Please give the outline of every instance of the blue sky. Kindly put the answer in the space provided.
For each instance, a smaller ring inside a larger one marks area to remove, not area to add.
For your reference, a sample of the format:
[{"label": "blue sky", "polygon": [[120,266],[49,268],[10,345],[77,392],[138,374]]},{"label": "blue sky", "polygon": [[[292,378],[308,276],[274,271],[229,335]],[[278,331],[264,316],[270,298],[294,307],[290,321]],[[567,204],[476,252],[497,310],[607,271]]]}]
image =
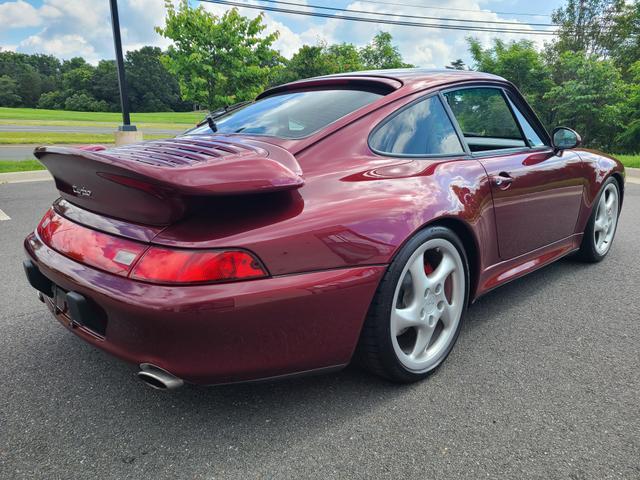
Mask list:
[{"label": "blue sky", "polygon": [[[0,48],[7,50],[14,50],[29,53],[40,52],[67,58],[80,55],[95,63],[101,58],[113,58],[113,51],[108,0],[0,0]],[[401,52],[407,61],[423,67],[441,67],[458,58],[469,61],[465,37],[472,34],[488,45],[495,35],[507,40],[527,37],[528,35],[476,33],[370,24],[304,17],[268,12],[265,18],[269,31],[278,30],[281,34],[276,46],[288,57],[303,44],[314,44],[319,41],[334,42],[350,42],[360,45],[365,45],[378,30],[385,30],[391,32]],[[523,0],[453,0],[445,3],[434,0],[385,0],[399,5],[391,5],[361,0],[288,0],[302,3],[389,13],[490,21],[523,21],[523,28],[528,29],[527,22],[548,23],[550,18],[518,15],[524,13],[548,14],[562,4],[564,0],[539,0],[535,2]],[[153,26],[162,24],[164,16],[164,0],[119,0],[124,49],[135,49],[148,44],[166,47],[168,43],[154,32]],[[213,13],[220,14],[229,7],[205,3],[201,4]],[[242,9],[242,13],[249,16],[258,15],[256,10]],[[540,45],[546,37],[528,36]],[[258,0],[238,0],[257,4]],[[434,9],[434,5],[448,9]],[[194,5],[200,2],[191,0]]]}]

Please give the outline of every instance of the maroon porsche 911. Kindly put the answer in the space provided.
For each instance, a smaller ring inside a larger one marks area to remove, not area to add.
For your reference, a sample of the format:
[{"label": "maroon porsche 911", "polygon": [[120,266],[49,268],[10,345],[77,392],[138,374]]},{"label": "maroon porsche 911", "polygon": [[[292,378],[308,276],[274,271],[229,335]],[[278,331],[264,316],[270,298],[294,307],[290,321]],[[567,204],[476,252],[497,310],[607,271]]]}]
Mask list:
[{"label": "maroon porsche 911", "polygon": [[444,361],[456,341],[467,306],[486,292],[569,254],[591,262],[602,260],[611,249],[624,192],[624,168],[617,160],[600,153],[578,148],[582,140],[574,130],[559,126],[550,136],[514,86],[500,77],[474,72],[411,69],[349,73],[303,80],[266,90],[253,101],[211,112],[200,125],[178,137],[107,149],[42,147],[34,153],[53,175],[60,197],[25,241],[27,278],[61,324],[92,345],[139,366],[138,376],[152,387],[168,389],[187,383],[221,384],[337,369],[355,359],[373,372],[396,382],[410,382],[424,378]]}]

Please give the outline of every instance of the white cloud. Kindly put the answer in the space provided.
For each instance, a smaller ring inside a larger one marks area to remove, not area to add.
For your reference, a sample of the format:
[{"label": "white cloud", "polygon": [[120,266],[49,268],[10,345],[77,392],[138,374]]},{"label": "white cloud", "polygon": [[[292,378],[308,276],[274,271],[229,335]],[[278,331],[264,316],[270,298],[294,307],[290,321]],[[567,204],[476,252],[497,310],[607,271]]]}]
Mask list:
[{"label": "white cloud", "polygon": [[46,40],[42,37],[37,35],[30,36],[20,44],[21,48],[25,48],[44,53],[55,55],[61,57],[81,56],[85,58],[95,58],[97,54],[93,46],[85,39],[82,36],[75,34],[69,35],[60,35]]},{"label": "white cloud", "polygon": [[[114,58],[112,30],[108,1],[62,0],[45,0],[42,6],[37,9],[22,0],[13,3],[21,9],[21,15],[29,16],[30,26],[42,28],[20,42],[17,47],[18,51],[29,53],[43,52],[66,59],[76,56],[82,56],[95,65],[100,59]],[[159,0],[119,0],[119,9],[124,51],[140,48],[145,45],[167,46],[169,42],[155,33],[154,27],[163,24],[165,13],[164,1]]]},{"label": "white cloud", "polygon": [[0,4],[0,25],[7,29],[11,29],[32,27],[36,27],[42,25],[43,21],[49,18],[56,18],[61,13],[46,4],[39,8],[35,8],[30,4],[23,0],[17,0]]},{"label": "white cloud", "polygon": [[[280,30],[280,38],[274,45],[281,50],[284,56],[288,57],[304,44],[315,44],[321,41],[332,43],[349,42],[361,47],[367,44],[378,31],[386,31],[392,34],[394,44],[398,46],[404,60],[417,66],[441,68],[459,58],[463,58],[467,63],[471,62],[468,52],[466,37],[473,36],[487,46],[495,36],[507,41],[525,38],[533,40],[541,47],[544,37],[532,35],[420,28],[369,22],[356,22],[332,19],[320,20],[311,17],[265,13],[265,21],[269,31]],[[518,22],[517,19],[506,18],[481,8],[482,1],[470,0],[451,0],[445,5],[452,10],[423,9],[409,6],[373,4],[359,1],[355,1],[344,8],[371,12],[372,16],[360,13],[356,15],[377,18],[374,13],[390,13],[395,15],[382,17],[388,20],[399,21],[410,21],[418,23],[438,23],[461,24],[454,21],[445,22],[434,20],[400,17],[396,15],[410,15],[446,18],[457,20],[478,20],[477,26],[488,27],[516,28],[529,31],[531,27],[524,23],[517,25],[503,25],[489,23],[493,21],[509,21]],[[213,4],[204,4],[206,9],[218,15],[223,14],[227,7]],[[241,13],[252,18],[258,15],[259,11],[241,7]],[[286,18],[287,25],[283,25],[281,18]],[[257,3],[250,0],[246,3]]]},{"label": "white cloud", "polygon": [[[465,37],[472,35],[487,45],[495,35],[507,40],[528,37],[523,35],[431,29],[374,23],[360,23],[331,19],[323,19],[266,12],[264,18],[268,33],[278,30],[280,35],[275,45],[285,57],[291,57],[303,44],[350,42],[363,47],[378,31],[383,30],[391,33],[405,60],[421,67],[442,67],[458,57],[470,62]],[[65,58],[81,55],[94,64],[102,58],[113,58],[113,44],[108,4],[106,0],[88,2],[84,0],[46,0],[37,8],[22,0],[0,3],[0,24],[16,28],[21,26],[40,27],[39,31],[22,41],[17,47],[17,51],[50,53]],[[168,46],[169,41],[156,34],[153,27],[163,25],[166,12],[163,0],[119,0],[123,41],[125,50],[136,49],[144,45]],[[448,8],[459,8],[467,10],[430,10],[407,6],[372,4],[356,0],[345,8],[373,12],[441,17],[463,20],[479,20],[483,22],[512,20],[481,9],[482,0],[452,0],[446,3]],[[229,9],[223,5],[200,2],[206,10],[219,16]],[[435,20],[413,19],[394,16],[385,18],[393,20],[407,20],[426,23],[439,23]],[[241,14],[254,18],[260,11],[241,7]],[[542,37],[527,36],[542,45]],[[521,29],[532,28],[523,23]],[[489,22],[478,26],[492,26]]]}]

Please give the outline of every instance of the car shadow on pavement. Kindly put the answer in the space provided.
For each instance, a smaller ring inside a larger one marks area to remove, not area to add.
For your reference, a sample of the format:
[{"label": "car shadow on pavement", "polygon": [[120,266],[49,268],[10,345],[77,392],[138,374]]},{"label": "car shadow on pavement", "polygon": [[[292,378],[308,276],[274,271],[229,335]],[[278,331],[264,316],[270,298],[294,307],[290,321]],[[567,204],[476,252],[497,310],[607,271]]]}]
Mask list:
[{"label": "car shadow on pavement", "polygon": [[[288,452],[308,449],[311,456],[322,442],[359,440],[367,441],[364,425],[375,423],[396,424],[408,429],[417,404],[420,412],[440,412],[427,420],[427,428],[451,430],[452,411],[465,412],[483,402],[483,389],[496,388],[486,382],[502,382],[506,376],[497,369],[481,380],[477,376],[487,349],[497,349],[495,345],[481,347],[479,338],[490,338],[497,323],[507,325],[518,315],[513,306],[537,292],[543,292],[552,284],[561,289],[582,277],[582,271],[588,267],[569,259],[552,265],[488,294],[469,308],[459,342],[446,362],[425,381],[410,385],[398,385],[380,379],[352,366],[338,373],[273,382],[239,384],[213,387],[186,386],[171,392],[154,391],[134,378],[136,369],[86,344],[55,323],[44,310],[25,315],[25,325],[34,327],[30,335],[20,340],[24,358],[14,389],[7,392],[9,409],[17,409],[26,400],[42,413],[38,420],[25,425],[9,424],[8,429],[15,432],[25,427],[24,434],[7,445],[6,453],[18,463],[24,458],[59,455],[66,451],[78,451],[91,458],[105,456],[105,441],[108,456],[118,458],[123,468],[143,468],[147,479],[154,470],[162,472],[168,461],[175,468],[188,468],[194,458],[210,455],[213,464],[224,464],[228,471],[242,471],[242,453],[286,463]],[[510,363],[513,352],[506,352],[504,361]],[[496,362],[490,355],[485,362]]]}]

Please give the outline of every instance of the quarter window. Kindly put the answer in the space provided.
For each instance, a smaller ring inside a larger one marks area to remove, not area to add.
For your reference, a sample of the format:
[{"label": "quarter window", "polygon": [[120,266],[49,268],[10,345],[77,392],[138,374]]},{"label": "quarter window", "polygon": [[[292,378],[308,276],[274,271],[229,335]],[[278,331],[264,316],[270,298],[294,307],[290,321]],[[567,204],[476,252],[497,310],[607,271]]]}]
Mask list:
[{"label": "quarter window", "polygon": [[432,96],[411,105],[392,117],[380,126],[370,137],[370,145],[373,150],[387,154],[410,155],[429,155],[462,154],[464,150],[452,124],[438,96]]},{"label": "quarter window", "polygon": [[472,152],[523,147],[528,146],[522,136],[521,132],[501,90],[493,88],[468,88],[449,92],[444,95],[463,133],[465,140]]},{"label": "quarter window", "polygon": [[513,101],[509,93],[509,100],[510,104],[527,139],[529,146],[534,147],[538,147],[546,145],[543,140],[542,140],[531,124],[517,107]]}]

